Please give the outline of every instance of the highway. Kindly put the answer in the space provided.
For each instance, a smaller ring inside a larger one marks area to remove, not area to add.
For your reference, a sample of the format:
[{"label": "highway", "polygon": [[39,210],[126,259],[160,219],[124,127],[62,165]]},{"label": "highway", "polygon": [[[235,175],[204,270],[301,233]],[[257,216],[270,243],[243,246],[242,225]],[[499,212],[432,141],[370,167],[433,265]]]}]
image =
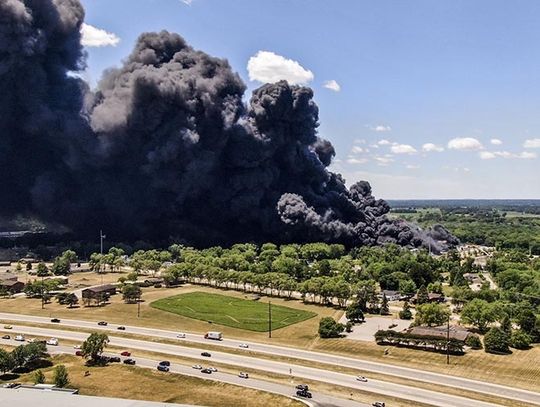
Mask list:
[{"label": "highway", "polygon": [[[135,334],[180,341],[187,341],[203,345],[209,343],[231,349],[239,349],[239,343],[245,343],[249,346],[248,350],[275,356],[280,356],[304,360],[342,367],[346,367],[420,381],[493,395],[521,401],[527,403],[540,405],[540,393],[479,381],[403,367],[342,356],[304,350],[295,348],[243,341],[236,339],[225,339],[221,341],[207,341],[201,334],[185,333],[186,339],[177,339],[176,337],[179,331],[172,331],[133,326],[126,326],[126,332]],[[118,325],[99,326],[93,321],[72,320],[62,319],[60,325],[95,330],[103,330],[109,332],[117,332]],[[0,313],[0,319],[5,320],[33,323],[42,323],[50,324],[50,318],[7,313]],[[228,354],[228,358],[232,356],[238,361],[238,356]],[[251,356],[250,363],[257,359]],[[386,388],[388,388],[388,384],[384,381]]]},{"label": "highway", "polygon": [[[414,402],[424,403],[442,407],[491,407],[497,405],[414,387],[370,379],[367,383],[357,381],[355,376],[346,374],[289,363],[285,363],[248,356],[221,352],[211,351],[212,358],[202,357],[201,352],[206,351],[205,347],[197,348],[187,347],[135,339],[122,338],[109,335],[110,345],[121,347],[132,350],[141,350],[202,360],[206,365],[210,359],[212,363],[221,363],[240,367],[242,371],[248,371],[257,370],[289,376],[292,370],[292,377],[324,382],[333,385],[372,392],[385,396],[390,396],[400,398]],[[88,337],[87,333],[74,332],[56,329],[31,327],[16,324],[9,332],[2,327],[0,331],[45,337],[53,337],[83,342]],[[346,404],[334,404],[340,406]]]}]

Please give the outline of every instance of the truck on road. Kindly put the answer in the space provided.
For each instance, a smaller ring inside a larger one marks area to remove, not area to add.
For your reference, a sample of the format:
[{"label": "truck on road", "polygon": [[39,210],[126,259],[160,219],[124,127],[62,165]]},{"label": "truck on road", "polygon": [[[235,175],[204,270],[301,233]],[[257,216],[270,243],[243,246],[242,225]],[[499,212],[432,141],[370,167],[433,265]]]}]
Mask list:
[{"label": "truck on road", "polygon": [[219,340],[223,340],[223,336],[221,332],[217,332],[212,331],[208,332],[204,335],[205,340],[206,339]]}]

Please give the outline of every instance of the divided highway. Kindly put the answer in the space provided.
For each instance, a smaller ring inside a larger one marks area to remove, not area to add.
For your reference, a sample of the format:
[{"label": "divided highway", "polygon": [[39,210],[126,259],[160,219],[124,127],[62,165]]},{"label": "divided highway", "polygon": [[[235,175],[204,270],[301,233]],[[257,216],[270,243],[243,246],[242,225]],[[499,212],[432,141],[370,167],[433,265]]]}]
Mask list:
[{"label": "divided highway", "polygon": [[[533,404],[540,405],[540,393],[479,381],[392,365],[331,354],[310,351],[294,348],[224,338],[224,341],[211,341],[212,345],[238,349],[238,345],[242,342],[249,346],[249,350],[270,355],[288,357],[337,366],[346,367],[403,378],[420,381],[507,398]],[[126,326],[125,332],[159,338],[165,338],[171,340],[187,341],[205,345],[209,343],[200,334],[185,333],[186,339],[177,339],[178,331],[173,331],[133,326]],[[118,325],[99,326],[93,321],[71,320],[63,319],[60,325],[78,328],[115,332]],[[50,319],[43,317],[6,313],[0,313],[0,319],[31,323],[50,324]],[[235,360],[227,363],[239,364],[236,361],[246,357],[228,354],[222,354]],[[393,388],[399,385],[383,382],[386,389]],[[248,366],[252,366],[257,359],[249,356]],[[298,372],[293,370],[293,375],[297,376]],[[409,389],[415,389],[414,394],[418,389],[406,386]],[[377,390],[373,390],[383,394],[387,394]],[[319,380],[320,376],[314,380]]]},{"label": "divided highway", "polygon": [[[238,366],[247,371],[257,370],[284,375],[289,375],[292,369],[293,377],[325,382],[331,384],[360,390],[369,391],[382,395],[391,396],[415,402],[444,407],[491,407],[496,404],[488,403],[423,389],[417,387],[413,387],[371,379],[366,383],[356,381],[355,376],[314,368],[235,354],[212,351],[211,362]],[[207,350],[203,348],[194,348],[149,341],[117,337],[109,335],[110,345],[136,350],[141,350],[185,357],[194,359],[203,360],[207,363],[209,359],[201,356],[201,352]],[[72,332],[59,329],[39,328],[19,325],[12,328],[11,332],[46,337],[54,337],[77,341],[82,341],[88,337],[88,333]],[[334,405],[345,405],[340,402]],[[540,402],[540,394],[537,399]]]}]

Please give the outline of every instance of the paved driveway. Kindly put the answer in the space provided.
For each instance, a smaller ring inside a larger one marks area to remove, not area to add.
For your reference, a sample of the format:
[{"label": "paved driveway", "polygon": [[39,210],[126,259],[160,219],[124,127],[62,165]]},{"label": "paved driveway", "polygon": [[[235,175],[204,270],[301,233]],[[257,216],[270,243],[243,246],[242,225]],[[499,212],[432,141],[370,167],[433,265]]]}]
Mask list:
[{"label": "paved driveway", "polygon": [[[388,316],[371,316],[367,315],[364,323],[354,325],[351,333],[345,333],[348,339],[367,341],[374,341],[374,334],[380,329],[389,329],[390,324],[397,324],[397,326],[391,329],[398,331],[404,330],[409,327],[412,321],[413,320],[402,320]],[[339,322],[344,324],[348,321],[344,315]]]}]

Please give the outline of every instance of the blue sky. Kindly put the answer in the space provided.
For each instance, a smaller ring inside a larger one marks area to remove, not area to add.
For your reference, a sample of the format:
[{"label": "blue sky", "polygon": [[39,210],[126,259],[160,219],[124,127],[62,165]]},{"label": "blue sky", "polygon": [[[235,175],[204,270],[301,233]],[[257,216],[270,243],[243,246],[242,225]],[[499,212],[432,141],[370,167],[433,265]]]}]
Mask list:
[{"label": "blue sky", "polygon": [[[338,153],[332,169],[343,174],[350,184],[363,178],[370,181],[377,196],[388,199],[417,198],[540,198],[540,26],[540,1],[448,1],[208,0],[81,0],[86,9],[86,23],[116,36],[119,41],[109,39],[109,46],[88,46],[87,79],[95,85],[104,69],[121,63],[141,32],[165,29],[180,33],[192,46],[215,56],[226,58],[248,85],[249,92],[262,83],[249,77],[265,78],[261,73],[276,68],[275,75],[299,74],[315,92],[315,98],[320,108],[320,135],[332,141]],[[260,51],[273,52],[257,59],[250,74],[247,62]],[[329,89],[324,84],[334,80],[340,88]]]}]

